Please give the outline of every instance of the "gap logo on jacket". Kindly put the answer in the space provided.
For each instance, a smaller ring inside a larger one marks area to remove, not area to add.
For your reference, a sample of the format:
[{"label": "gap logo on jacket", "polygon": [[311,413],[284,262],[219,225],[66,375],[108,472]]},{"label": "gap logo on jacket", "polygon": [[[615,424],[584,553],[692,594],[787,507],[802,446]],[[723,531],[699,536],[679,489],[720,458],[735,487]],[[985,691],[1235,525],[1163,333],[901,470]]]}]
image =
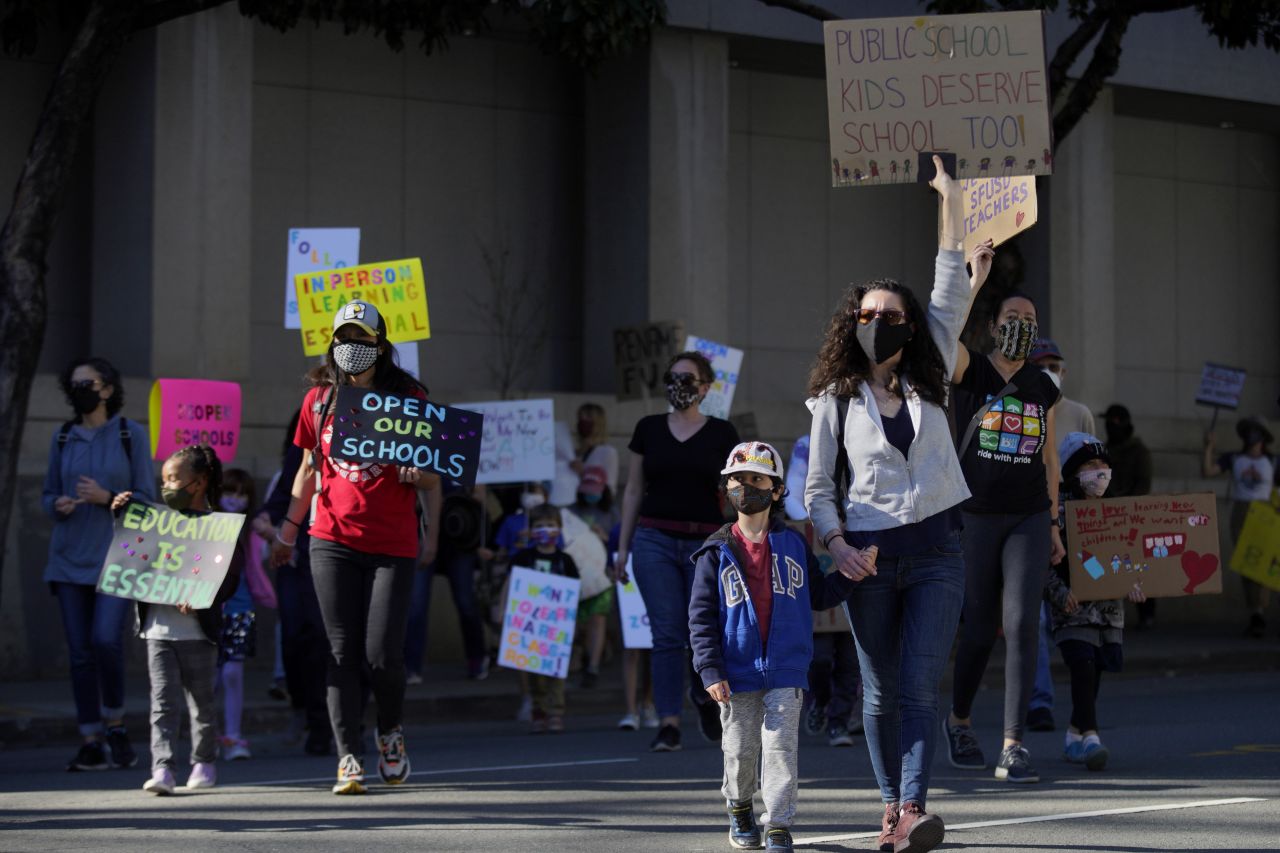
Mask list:
[{"label": "gap logo on jacket", "polygon": [[756,608],[749,592],[743,568],[747,563],[729,523],[712,535],[694,555],[695,571],[689,611],[690,639],[696,669],[705,687],[727,680],[733,693],[791,687],[808,689],[807,673],[812,659],[812,611],[829,609],[844,601],[853,590],[854,584],[836,571],[825,577],[803,537],[775,518],[768,533],[772,572],[772,603],[767,646],[762,641]]}]

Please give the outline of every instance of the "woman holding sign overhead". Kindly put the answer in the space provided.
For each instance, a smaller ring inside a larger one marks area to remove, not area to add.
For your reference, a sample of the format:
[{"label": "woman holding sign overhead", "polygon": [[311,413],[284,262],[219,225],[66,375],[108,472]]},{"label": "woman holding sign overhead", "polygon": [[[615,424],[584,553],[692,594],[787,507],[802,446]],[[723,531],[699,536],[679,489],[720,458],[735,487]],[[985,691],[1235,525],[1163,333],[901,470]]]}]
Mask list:
[{"label": "woman holding sign overhead", "polygon": [[383,318],[372,304],[354,300],[338,310],[324,364],[310,372],[313,387],[305,396],[294,442],[307,456],[294,481],[291,502],[271,554],[275,565],[289,561],[303,519],[315,495],[315,509],[309,532],[311,570],[331,650],[328,675],[328,707],[340,758],[334,794],[355,794],[365,792],[361,754],[362,670],[368,665],[378,710],[379,773],[386,784],[400,784],[409,777],[410,767],[402,732],[402,710],[405,685],[403,654],[408,605],[419,548],[418,490],[426,490],[431,516],[428,536],[437,536],[440,501],[440,478],[417,468],[372,462],[350,463],[333,457],[331,447],[338,415],[334,405],[340,385],[426,399],[427,389],[396,363]]}]

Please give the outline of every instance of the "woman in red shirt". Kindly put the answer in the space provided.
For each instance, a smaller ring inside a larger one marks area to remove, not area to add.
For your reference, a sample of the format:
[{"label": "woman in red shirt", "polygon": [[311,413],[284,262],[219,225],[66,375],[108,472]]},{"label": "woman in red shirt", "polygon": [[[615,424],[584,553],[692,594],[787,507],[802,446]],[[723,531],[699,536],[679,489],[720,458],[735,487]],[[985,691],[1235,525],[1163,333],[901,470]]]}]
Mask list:
[{"label": "woman in red shirt", "polygon": [[[273,565],[289,562],[300,524],[315,497],[310,528],[311,570],[331,652],[328,670],[328,708],[340,759],[334,794],[355,794],[365,792],[360,754],[362,705],[361,671],[367,663],[378,708],[377,731],[380,776],[388,784],[404,783],[410,771],[401,725],[405,680],[403,653],[409,600],[419,549],[418,490],[426,490],[429,515],[439,515],[440,477],[417,468],[376,463],[350,463],[330,455],[336,388],[340,384],[426,399],[427,389],[394,362],[394,351],[386,337],[386,323],[372,304],[356,300],[343,306],[335,316],[331,343],[323,364],[308,375],[314,386],[305,396],[294,442],[307,456],[294,481],[291,502],[272,552]],[[427,525],[432,538],[439,525]],[[435,551],[429,540],[425,550]]]}]

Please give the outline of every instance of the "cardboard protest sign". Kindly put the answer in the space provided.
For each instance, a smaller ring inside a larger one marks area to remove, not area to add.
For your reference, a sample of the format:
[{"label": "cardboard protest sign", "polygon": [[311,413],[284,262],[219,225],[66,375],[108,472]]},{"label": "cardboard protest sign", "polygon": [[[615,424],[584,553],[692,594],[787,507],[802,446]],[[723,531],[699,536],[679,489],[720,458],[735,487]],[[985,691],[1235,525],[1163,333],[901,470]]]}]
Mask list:
[{"label": "cardboard protest sign", "polygon": [[578,608],[579,581],[526,567],[513,567],[510,575],[509,590],[503,613],[503,624],[498,659],[499,666],[562,679],[567,677]]},{"label": "cardboard protest sign", "polygon": [[1050,174],[1052,163],[1052,145],[1042,12],[1030,11],[834,21],[824,24],[832,186],[912,183],[918,152],[950,152],[957,156],[957,178]]},{"label": "cardboard protest sign", "polygon": [[164,506],[132,501],[115,518],[113,537],[97,582],[97,592],[150,604],[189,605],[194,609],[206,609],[211,606],[229,568],[245,516],[240,514],[217,512],[190,516]]},{"label": "cardboard protest sign", "polygon": [[740,350],[702,338],[691,335],[686,338],[684,350],[700,352],[710,360],[716,377],[711,389],[700,405],[700,411],[707,416],[728,419],[741,368],[744,352]]},{"label": "cardboard protest sign", "polygon": [[685,339],[682,322],[655,322],[641,326],[614,329],[615,372],[617,399],[622,400],[646,399],[652,397],[662,398],[665,393],[663,376],[668,360],[680,351],[679,346]]},{"label": "cardboard protest sign", "polygon": [[333,436],[330,453],[336,458],[356,463],[380,462],[415,467],[453,479],[468,487],[474,484],[479,465],[484,415],[462,409],[443,406],[415,397],[378,392],[344,385],[339,390],[334,405]]},{"label": "cardboard protest sign", "polygon": [[1212,493],[1175,495],[1153,495],[1111,499],[1070,501],[1065,504],[1068,554],[1071,590],[1079,601],[1123,599],[1135,583],[1140,583],[1147,597],[1172,597],[1222,592],[1222,576],[1219,552],[1216,498]]},{"label": "cardboard protest sign", "polygon": [[1280,590],[1280,514],[1270,502],[1255,501],[1251,503],[1240,537],[1235,544],[1230,565],[1233,570],[1247,578],[1272,589]]},{"label": "cardboard protest sign", "polygon": [[653,649],[653,639],[646,608],[643,598],[636,585],[632,573],[632,563],[629,555],[626,569],[628,577],[628,583],[616,583],[616,595],[618,602],[622,628],[623,648],[632,649]]},{"label": "cardboard protest sign", "polygon": [[356,265],[359,260],[360,228],[355,228],[289,228],[286,269],[284,327],[288,329],[300,329],[301,323],[295,287],[295,277],[300,274],[350,267]]},{"label": "cardboard protest sign", "polygon": [[1038,220],[1038,206],[1035,177],[998,177],[982,180],[965,180],[961,183],[965,200],[964,211],[964,250],[966,257],[976,245],[988,239],[997,247],[1017,234],[1035,225]]},{"label": "cardboard protest sign", "polygon": [[479,469],[476,482],[484,484],[497,483],[519,483],[551,480],[555,473],[554,401],[547,399],[515,401],[494,401],[461,403],[458,407],[483,415],[483,438],[481,443]]},{"label": "cardboard protest sign", "polygon": [[420,259],[412,258],[299,274],[294,280],[305,355],[312,356],[324,353],[331,337],[333,318],[338,309],[348,302],[359,299],[374,304],[387,323],[387,339],[394,344],[430,338],[430,328],[425,283]]},{"label": "cardboard protest sign", "polygon": [[1239,407],[1240,398],[1246,378],[1246,370],[1206,362],[1202,370],[1201,382],[1195,398],[1195,403],[1234,410]]},{"label": "cardboard protest sign", "polygon": [[204,444],[212,446],[221,462],[226,463],[234,459],[240,435],[242,409],[241,404],[241,389],[238,383],[206,380],[160,379],[153,383],[149,398],[149,415],[151,427],[151,456],[156,459],[166,459],[176,450],[191,445]]}]

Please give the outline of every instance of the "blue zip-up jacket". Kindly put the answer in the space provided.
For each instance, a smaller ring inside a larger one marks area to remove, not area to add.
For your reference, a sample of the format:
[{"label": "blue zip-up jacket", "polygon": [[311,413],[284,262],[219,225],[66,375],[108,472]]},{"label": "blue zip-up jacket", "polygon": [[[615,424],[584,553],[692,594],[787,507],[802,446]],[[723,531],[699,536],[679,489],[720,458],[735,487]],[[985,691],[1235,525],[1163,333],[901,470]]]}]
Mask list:
[{"label": "blue zip-up jacket", "polygon": [[742,569],[746,558],[735,540],[729,523],[710,537],[693,558],[696,564],[689,614],[690,636],[695,668],[705,687],[727,680],[733,693],[783,688],[808,688],[807,676],[813,654],[812,611],[829,609],[844,601],[853,591],[855,584],[836,571],[824,577],[815,558],[802,536],[775,518],[768,535],[773,567],[773,594],[768,647],[763,646],[756,614]]},{"label": "blue zip-up jacket", "polygon": [[[42,496],[42,507],[54,523],[43,580],[49,583],[57,581],[95,586],[112,536],[113,520],[109,507],[86,504],[77,505],[70,515],[62,516],[53,509],[57,498],[64,495],[74,498],[80,476],[88,476],[112,492],[132,491],[139,500],[155,501],[155,476],[150,456],[150,444],[146,428],[117,414],[96,430],[75,425],[68,431],[65,445],[59,446],[59,430],[55,430],[50,442],[49,461]],[[127,427],[130,435],[132,463],[125,451],[121,436],[122,426]]]}]

